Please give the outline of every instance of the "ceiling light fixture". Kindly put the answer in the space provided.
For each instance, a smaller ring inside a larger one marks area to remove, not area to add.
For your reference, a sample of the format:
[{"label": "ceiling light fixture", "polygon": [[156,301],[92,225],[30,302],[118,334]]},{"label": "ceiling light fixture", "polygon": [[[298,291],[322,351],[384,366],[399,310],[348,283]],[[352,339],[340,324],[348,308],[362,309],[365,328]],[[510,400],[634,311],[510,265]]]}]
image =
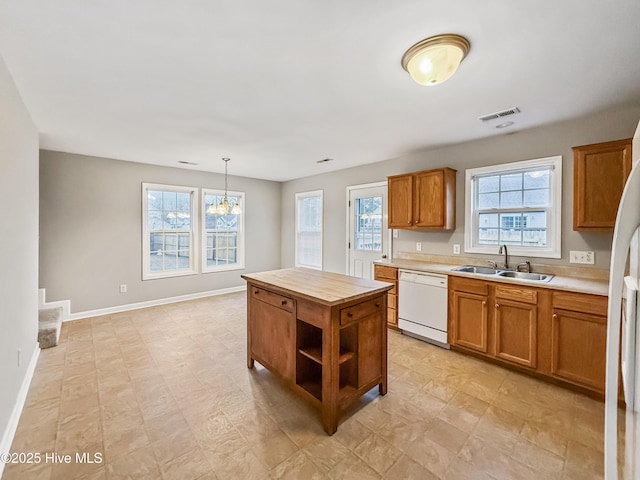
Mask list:
[{"label": "ceiling light fixture", "polygon": [[228,189],[228,177],[227,168],[230,158],[221,158],[225,163],[225,187],[223,200],[216,206],[215,204],[211,204],[207,209],[207,213],[211,214],[226,215],[230,213],[234,215],[237,215],[241,213],[241,209],[238,203],[230,204],[227,193]]},{"label": "ceiling light fixture", "polygon": [[514,123],[513,121],[506,121],[495,126],[496,129],[503,129],[511,126],[515,124]]},{"label": "ceiling light fixture", "polygon": [[429,86],[441,84],[453,75],[469,51],[471,43],[465,38],[456,34],[442,34],[419,41],[408,49],[403,56],[401,62],[402,66],[409,74],[413,80],[422,85]]}]

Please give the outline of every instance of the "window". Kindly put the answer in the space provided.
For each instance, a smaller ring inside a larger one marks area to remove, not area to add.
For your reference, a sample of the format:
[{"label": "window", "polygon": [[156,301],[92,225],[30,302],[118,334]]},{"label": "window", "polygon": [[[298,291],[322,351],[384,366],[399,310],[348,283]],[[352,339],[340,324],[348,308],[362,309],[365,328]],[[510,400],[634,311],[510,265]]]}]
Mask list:
[{"label": "window", "polygon": [[355,198],[355,219],[354,246],[355,250],[369,251],[374,252],[382,252],[382,196],[378,195],[374,196]]},{"label": "window", "polygon": [[[244,234],[243,213],[235,214],[221,214],[216,212],[216,208],[222,201],[224,197],[224,191],[203,189],[202,210],[202,272],[240,269],[244,268]],[[238,192],[227,192],[227,197],[230,205],[238,205],[244,213],[244,193]]]},{"label": "window", "polygon": [[295,266],[322,269],[322,237],[323,215],[323,191],[312,191],[314,192],[296,193],[296,203],[295,213],[296,217],[295,260]]},{"label": "window", "polygon": [[196,206],[194,200],[197,194],[197,188],[143,183],[142,187],[143,213],[143,280],[191,274],[196,273],[196,261],[194,257],[196,238],[194,234],[197,228],[197,216],[195,212]]},{"label": "window", "polygon": [[562,157],[558,156],[466,170],[465,252],[497,254],[497,247],[502,244],[509,246],[509,250],[513,255],[555,258],[561,258],[561,213]]}]

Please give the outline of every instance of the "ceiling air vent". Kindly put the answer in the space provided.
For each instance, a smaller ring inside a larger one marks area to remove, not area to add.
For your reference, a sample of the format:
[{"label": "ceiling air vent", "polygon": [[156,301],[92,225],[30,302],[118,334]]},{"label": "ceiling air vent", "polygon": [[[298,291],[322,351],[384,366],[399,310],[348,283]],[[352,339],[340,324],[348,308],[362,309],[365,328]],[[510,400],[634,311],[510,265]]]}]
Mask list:
[{"label": "ceiling air vent", "polygon": [[498,119],[515,114],[520,113],[520,109],[517,107],[513,107],[513,108],[490,114],[479,117],[482,122],[485,122]]}]

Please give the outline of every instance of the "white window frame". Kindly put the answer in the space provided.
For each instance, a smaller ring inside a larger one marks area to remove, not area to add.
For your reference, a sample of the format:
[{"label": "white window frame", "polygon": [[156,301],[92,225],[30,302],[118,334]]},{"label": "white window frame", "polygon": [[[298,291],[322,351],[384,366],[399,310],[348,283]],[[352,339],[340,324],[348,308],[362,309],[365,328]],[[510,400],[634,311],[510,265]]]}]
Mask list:
[{"label": "white window frame", "polygon": [[[198,256],[198,235],[196,234],[198,230],[198,187],[192,187],[150,183],[142,183],[142,280],[148,280],[184,276],[197,274]],[[183,193],[190,193],[191,197],[190,226],[190,268],[172,271],[152,272],[150,262],[150,232],[148,226],[148,190],[152,190]]]},{"label": "white window frame", "polygon": [[[295,254],[295,266],[309,268],[318,270],[322,270],[323,266],[323,252],[324,218],[324,207],[323,190],[317,190],[313,191],[295,193]],[[304,198],[309,198],[311,197],[320,197],[321,211],[320,213],[321,217],[320,234],[320,266],[303,264],[304,263],[299,262],[299,247],[298,243],[299,235],[298,212],[299,214],[299,201]]]},{"label": "white window frame", "polygon": [[515,256],[554,258],[561,258],[561,228],[562,206],[562,156],[548,157],[470,169],[465,171],[465,246],[464,251],[468,253],[497,254],[498,245],[481,245],[476,243],[478,232],[474,203],[476,198],[475,186],[476,184],[475,177],[489,174],[502,174],[530,169],[538,167],[550,167],[550,193],[547,228],[548,234],[548,245],[543,247],[508,245],[509,253]]},{"label": "white window frame", "polygon": [[209,230],[206,227],[206,214],[205,195],[211,195],[224,196],[225,191],[216,189],[204,189],[203,187],[200,200],[201,220],[201,269],[202,273],[210,273],[223,271],[240,270],[245,268],[245,236],[244,232],[245,204],[245,193],[237,191],[226,191],[228,197],[237,197],[241,210],[238,221],[237,263],[232,265],[227,265],[207,266],[207,258],[206,253],[207,245],[207,241],[206,237]]}]

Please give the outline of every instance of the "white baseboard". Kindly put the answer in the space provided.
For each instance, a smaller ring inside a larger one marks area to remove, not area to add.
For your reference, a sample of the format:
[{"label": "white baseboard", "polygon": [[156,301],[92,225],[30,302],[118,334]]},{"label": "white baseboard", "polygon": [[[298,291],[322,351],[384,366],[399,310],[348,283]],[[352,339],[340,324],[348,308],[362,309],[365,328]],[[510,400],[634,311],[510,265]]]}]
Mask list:
[{"label": "white baseboard", "polygon": [[[9,452],[18,426],[19,421],[27,396],[40,353],[40,348],[36,342],[35,347],[28,366],[15,403],[9,421],[0,441],[0,454]],[[1,478],[6,464],[0,459],[0,476]]]},{"label": "white baseboard", "polygon": [[67,316],[63,316],[63,322],[76,320],[98,316],[111,314],[155,306],[197,299],[220,295],[242,291],[246,291],[246,285],[235,287],[231,287],[227,288],[165,298],[130,304],[116,306],[70,314]]}]

